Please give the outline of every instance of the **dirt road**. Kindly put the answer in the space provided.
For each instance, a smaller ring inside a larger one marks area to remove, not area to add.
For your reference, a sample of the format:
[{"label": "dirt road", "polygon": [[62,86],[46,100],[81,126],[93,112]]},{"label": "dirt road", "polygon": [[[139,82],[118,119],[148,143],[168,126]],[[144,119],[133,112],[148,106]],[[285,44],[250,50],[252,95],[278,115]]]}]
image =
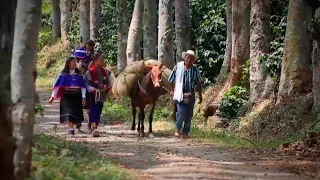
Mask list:
[{"label": "dirt road", "polygon": [[[238,151],[225,149],[209,144],[197,142],[193,140],[183,140],[168,136],[159,135],[155,134],[155,138],[137,138],[135,132],[131,131],[129,127],[125,125],[115,126],[101,126],[100,130],[102,137],[94,138],[85,134],[77,135],[73,138],[66,134],[65,125],[59,125],[59,103],[47,104],[47,100],[50,94],[43,92],[39,92],[41,102],[45,109],[45,117],[37,117],[37,121],[35,128],[35,133],[43,133],[60,136],[68,140],[81,142],[96,149],[103,155],[113,159],[123,167],[133,170],[139,174],[141,179],[172,180],[206,179],[217,180],[225,180],[242,179],[249,180],[253,179],[266,180],[294,180],[313,179],[286,172],[283,168],[277,166],[276,158],[262,155],[243,153],[247,151]],[[82,130],[86,130],[86,125],[84,122]]]}]

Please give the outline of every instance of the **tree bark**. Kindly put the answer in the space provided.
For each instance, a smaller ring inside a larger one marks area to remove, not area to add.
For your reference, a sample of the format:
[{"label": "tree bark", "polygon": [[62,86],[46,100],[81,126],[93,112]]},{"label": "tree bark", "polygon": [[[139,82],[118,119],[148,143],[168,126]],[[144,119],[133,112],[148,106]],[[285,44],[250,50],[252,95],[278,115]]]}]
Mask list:
[{"label": "tree bark", "polygon": [[18,0],[18,5],[17,3],[14,37],[14,43],[12,56],[11,81],[12,92],[11,96],[13,103],[12,113],[13,135],[16,141],[16,149],[14,153],[15,179],[25,179],[30,175],[30,171],[32,152],[33,136],[33,132],[35,101],[35,93],[34,72],[36,68],[38,34],[40,29],[41,21],[41,14],[42,0]]},{"label": "tree bark", "polygon": [[173,21],[172,16],[173,5],[174,1],[172,0],[160,0],[159,3],[159,11],[158,38],[158,60],[164,62],[164,65],[170,69],[174,69],[173,68],[175,64],[174,60],[173,47],[173,29],[172,25]]},{"label": "tree bark", "polygon": [[246,0],[233,0],[232,3],[232,52],[231,57],[230,72],[227,80],[225,84],[221,90],[217,94],[215,98],[215,102],[219,102],[223,96],[232,86],[236,85],[237,81],[241,79],[242,75],[242,65],[249,59],[250,55],[250,1]]},{"label": "tree bark", "polygon": [[52,33],[53,37],[55,37],[56,38],[61,36],[61,25],[60,18],[61,16],[60,11],[59,0],[51,0],[52,12]]},{"label": "tree bark", "polygon": [[150,59],[157,59],[157,34],[156,32],[158,31],[157,26],[157,0],[147,0],[149,1],[144,1],[144,14],[143,18],[144,30],[143,35],[144,33],[144,44],[143,42],[144,49],[143,53],[144,51],[143,57],[145,60]]},{"label": "tree bark", "polygon": [[270,15],[271,11],[270,6],[270,0],[251,0],[251,13],[250,28],[251,26],[250,33],[251,31],[250,40],[250,98],[251,102],[257,102],[263,99],[263,94],[267,77],[267,73],[265,65],[260,61],[260,57],[264,55],[269,53],[270,48]]},{"label": "tree bark", "polygon": [[117,62],[117,68],[118,72],[119,72],[123,71],[127,64],[127,58],[126,54],[128,35],[129,26],[127,21],[128,13],[127,0],[117,0],[116,4],[117,16]]},{"label": "tree bark", "polygon": [[[312,61],[313,79],[313,87],[312,91],[313,95],[313,108],[315,111],[319,111],[320,109],[320,43],[319,45],[320,39],[320,23],[318,23],[314,29],[318,30],[318,32],[313,32],[311,33],[316,33],[315,35],[318,37],[314,37],[313,44]],[[320,17],[320,9],[317,9],[315,13],[315,18],[316,18]]]},{"label": "tree bark", "polygon": [[217,84],[222,84],[227,80],[230,70],[230,66],[232,50],[232,0],[226,0],[226,13],[227,31],[226,47],[225,51],[224,60],[221,69],[217,78]]},{"label": "tree bark", "polygon": [[3,3],[2,8],[0,12],[1,16],[1,22],[2,26],[0,32],[0,41],[1,43],[0,50],[0,110],[1,115],[0,122],[0,174],[6,179],[10,180],[14,180],[13,151],[14,153],[14,141],[12,135],[12,126],[10,108],[12,102],[11,99],[11,92],[10,77],[11,63],[13,42],[12,40],[14,37],[14,28],[16,1],[14,0],[5,0]]},{"label": "tree bark", "polygon": [[67,45],[69,43],[67,37],[67,35],[69,31],[70,26],[71,10],[71,5],[72,1],[68,0],[60,0],[61,19],[61,38],[64,45]]},{"label": "tree bark", "polygon": [[79,16],[80,32],[81,42],[84,43],[90,39],[90,0],[80,0],[79,12],[80,10]]},{"label": "tree bark", "polygon": [[176,49],[177,47],[176,58],[177,62],[182,61],[183,61],[182,54],[182,52],[191,49],[191,24],[190,11],[189,0],[175,0],[175,24],[176,44]]},{"label": "tree bark", "polygon": [[142,33],[143,15],[144,5],[144,1],[142,0],[135,0],[135,4],[133,13],[130,25],[128,37],[127,48],[127,53],[126,51],[127,59],[127,64],[129,64],[133,62],[134,61],[141,60],[141,49],[140,44]]},{"label": "tree bark", "polygon": [[306,28],[305,23],[310,21],[312,17],[312,9],[305,0],[290,0],[289,4],[287,20],[287,25],[285,41],[284,53],[282,61],[282,65],[280,81],[278,93],[277,103],[281,102],[286,98],[298,93],[305,93],[311,90],[311,79],[310,58],[311,53],[310,46],[310,38],[307,32]]},{"label": "tree bark", "polygon": [[100,27],[101,15],[101,0],[90,0],[90,39],[97,39],[98,37],[98,31]]}]

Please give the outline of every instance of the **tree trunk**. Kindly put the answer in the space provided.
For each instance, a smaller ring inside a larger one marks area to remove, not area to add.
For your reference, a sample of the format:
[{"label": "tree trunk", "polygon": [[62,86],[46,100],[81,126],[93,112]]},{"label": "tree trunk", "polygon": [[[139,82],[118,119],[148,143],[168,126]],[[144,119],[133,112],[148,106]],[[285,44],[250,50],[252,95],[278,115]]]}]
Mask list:
[{"label": "tree trunk", "polygon": [[[313,79],[313,87],[312,91],[313,95],[313,108],[315,111],[319,111],[320,109],[320,43],[319,45],[320,39],[320,32],[312,32],[312,33],[316,33],[314,38],[313,45],[312,61]],[[315,18],[316,18],[320,17],[320,9],[317,9],[315,13]],[[319,31],[320,29],[320,23],[318,23],[314,29],[318,30]]]},{"label": "tree trunk", "polygon": [[9,180],[13,180],[14,178],[13,153],[14,151],[14,141],[12,135],[12,129],[11,114],[9,110],[11,105],[11,92],[10,77],[11,63],[13,42],[12,40],[14,37],[14,28],[16,1],[14,0],[4,0],[2,7],[3,7],[0,13],[2,18],[1,22],[2,26],[0,32],[0,41],[1,43],[0,50],[0,110],[1,115],[0,122],[0,172],[1,176]]},{"label": "tree trunk", "polygon": [[144,33],[143,31],[144,37],[144,44],[143,42],[144,49],[143,53],[144,51],[143,57],[145,60],[150,59],[157,59],[157,29],[157,9],[157,0],[147,0],[149,1],[144,1],[144,14],[143,18],[144,22]]},{"label": "tree trunk", "polygon": [[242,75],[242,65],[249,59],[250,55],[250,1],[246,0],[233,0],[232,3],[232,50],[231,58],[230,71],[229,76],[224,86],[215,97],[215,102],[219,102],[223,96],[232,86],[236,85],[236,82],[241,79]]},{"label": "tree trunk", "polygon": [[61,18],[61,38],[64,45],[67,45],[69,43],[67,37],[68,32],[69,32],[71,16],[71,5],[72,1],[68,0],[60,0]]},{"label": "tree trunk", "polygon": [[227,31],[226,47],[225,51],[224,60],[221,69],[217,78],[217,84],[221,84],[225,82],[227,80],[230,70],[230,66],[232,50],[232,0],[226,0],[226,13]]},{"label": "tree trunk", "polygon": [[182,52],[191,49],[191,24],[190,11],[189,0],[175,0],[175,24],[176,44],[177,50],[176,54],[176,58],[177,62],[182,61],[183,61],[182,54]]},{"label": "tree trunk", "polygon": [[79,11],[80,11],[79,15],[79,19],[80,31],[81,42],[84,43],[90,39],[90,0],[80,0]]},{"label": "tree trunk", "polygon": [[250,38],[250,1],[244,0],[234,0],[232,6],[232,12],[233,10],[232,19],[232,48],[231,63],[229,81],[232,87],[241,77],[242,75],[242,65],[249,59],[250,55],[250,42],[249,44]]},{"label": "tree trunk", "polygon": [[251,102],[257,102],[262,99],[265,85],[267,76],[266,66],[259,60],[261,56],[269,53],[270,48],[270,15],[271,11],[270,6],[270,0],[251,0],[251,13],[250,28],[251,26],[250,33],[251,31],[250,40],[250,98]]},{"label": "tree trunk", "polygon": [[41,14],[42,0],[18,0],[16,12],[13,53],[12,54],[11,83],[12,91],[11,96],[13,103],[12,113],[13,131],[13,135],[16,141],[16,149],[14,153],[15,177],[17,179],[26,179],[30,174],[30,170],[32,153],[33,135],[33,127],[35,115],[34,116],[35,102],[35,93],[34,72],[36,68],[38,34],[40,29],[41,21]]},{"label": "tree trunk", "polygon": [[90,39],[97,39],[98,37],[98,31],[100,27],[101,13],[101,0],[90,0]]},{"label": "tree trunk", "polygon": [[118,72],[119,72],[123,71],[127,64],[127,58],[126,54],[128,35],[129,26],[127,21],[128,13],[127,0],[117,0],[116,4],[117,16],[117,62],[117,68]]},{"label": "tree trunk", "polygon": [[312,10],[305,0],[290,0],[289,4],[287,20],[287,25],[285,41],[284,53],[282,61],[282,65],[280,81],[278,95],[277,103],[279,103],[284,99],[293,95],[297,93],[305,93],[311,90],[311,80],[310,57],[311,53],[310,46],[310,38],[307,32],[306,28],[305,23],[310,21],[312,17]]},{"label": "tree trunk", "polygon": [[142,32],[143,16],[144,5],[144,1],[142,0],[135,0],[135,4],[133,13],[130,25],[129,34],[128,33],[127,52],[126,51],[127,58],[127,64],[129,64],[133,62],[141,59],[141,49],[140,44]]},{"label": "tree trunk", "polygon": [[61,27],[60,23],[61,25],[60,18],[61,14],[60,13],[59,0],[51,0],[52,12],[52,31],[53,37],[55,37],[56,38],[61,36]]},{"label": "tree trunk", "polygon": [[170,69],[173,69],[175,62],[174,63],[173,44],[173,31],[172,22],[173,24],[172,13],[174,0],[160,0],[159,3],[159,11],[158,38],[158,60],[164,62],[164,65]]}]

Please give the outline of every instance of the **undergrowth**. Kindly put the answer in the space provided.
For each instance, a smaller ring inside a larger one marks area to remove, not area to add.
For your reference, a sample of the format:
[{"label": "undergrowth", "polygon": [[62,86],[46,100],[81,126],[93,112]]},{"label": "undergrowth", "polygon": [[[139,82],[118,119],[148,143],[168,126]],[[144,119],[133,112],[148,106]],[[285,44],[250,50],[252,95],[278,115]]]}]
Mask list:
[{"label": "undergrowth", "polygon": [[34,180],[39,179],[71,179],[84,180],[88,179],[101,180],[125,180],[134,179],[133,174],[115,165],[109,160],[101,156],[98,152],[83,145],[78,143],[61,140],[57,138],[49,136],[43,135],[35,135],[34,139],[35,145],[33,149],[32,170],[33,168],[32,174],[30,179]]},{"label": "undergrowth", "polygon": [[42,48],[38,53],[38,57],[37,70],[38,74],[37,81],[37,85],[47,90],[50,90],[59,72],[63,69],[65,61],[70,54],[67,49],[63,47],[62,43],[59,42],[53,45],[47,45]]}]

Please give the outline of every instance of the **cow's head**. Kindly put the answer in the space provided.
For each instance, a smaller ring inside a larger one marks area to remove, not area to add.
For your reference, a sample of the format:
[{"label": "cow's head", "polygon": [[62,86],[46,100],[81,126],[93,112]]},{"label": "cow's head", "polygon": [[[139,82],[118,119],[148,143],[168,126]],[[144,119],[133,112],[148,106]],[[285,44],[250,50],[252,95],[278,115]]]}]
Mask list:
[{"label": "cow's head", "polygon": [[162,72],[163,63],[159,63],[161,64],[153,65],[146,65],[148,69],[149,67],[151,74],[151,79],[153,84],[155,88],[158,88],[162,86],[160,85]]}]

